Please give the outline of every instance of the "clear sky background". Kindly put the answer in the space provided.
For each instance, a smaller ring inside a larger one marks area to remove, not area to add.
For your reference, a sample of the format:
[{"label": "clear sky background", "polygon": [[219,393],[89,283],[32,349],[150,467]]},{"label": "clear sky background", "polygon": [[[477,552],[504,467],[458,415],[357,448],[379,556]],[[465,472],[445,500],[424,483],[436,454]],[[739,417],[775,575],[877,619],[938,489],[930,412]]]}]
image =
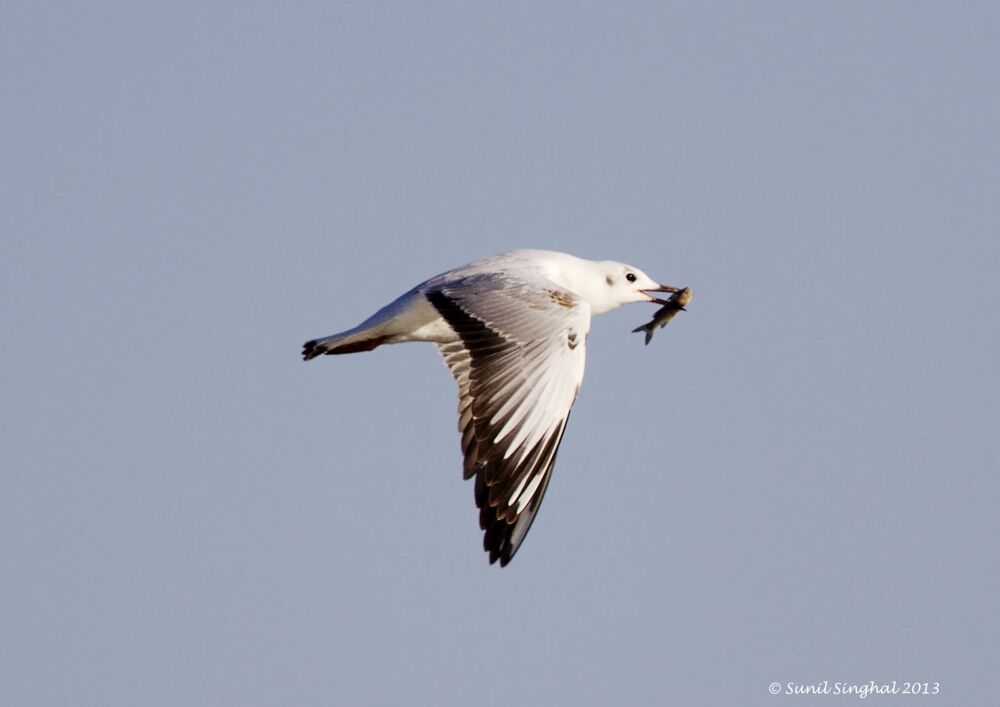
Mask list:
[{"label": "clear sky background", "polygon": [[[0,486],[0,705],[701,705],[854,704],[857,697],[771,697],[769,683],[939,681],[941,693],[920,705],[994,704],[998,643],[1000,194],[1000,10],[996,3],[266,3],[4,2],[0,27],[2,480]],[[419,281],[454,266],[515,247],[541,247],[630,262],[663,281],[694,288],[693,304],[647,346],[632,332],[655,308],[634,304],[595,320],[588,344],[588,370],[542,511],[515,561],[505,570],[486,564],[470,483],[462,482],[454,383],[431,345],[412,345],[302,363],[302,341],[352,326]],[[869,697],[888,706],[916,698]]]}]

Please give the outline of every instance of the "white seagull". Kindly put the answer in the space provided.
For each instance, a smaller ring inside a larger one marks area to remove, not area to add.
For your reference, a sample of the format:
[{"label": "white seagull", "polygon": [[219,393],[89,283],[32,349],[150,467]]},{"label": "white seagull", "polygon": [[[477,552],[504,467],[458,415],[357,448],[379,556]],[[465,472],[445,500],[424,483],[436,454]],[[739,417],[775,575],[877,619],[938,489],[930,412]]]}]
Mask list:
[{"label": "white seagull", "polygon": [[421,283],[352,329],[304,343],[304,361],[325,354],[341,354],[372,350],[380,345],[417,341],[435,342],[459,387],[459,430],[461,434],[465,479],[475,476],[475,496],[490,563],[508,564],[525,538],[545,494],[565,426],[583,378],[586,340],[592,317],[631,302],[664,303],[649,292],[678,292],[678,288],[659,284],[637,268],[614,261],[589,261],[556,251],[516,250],[453,269]]}]

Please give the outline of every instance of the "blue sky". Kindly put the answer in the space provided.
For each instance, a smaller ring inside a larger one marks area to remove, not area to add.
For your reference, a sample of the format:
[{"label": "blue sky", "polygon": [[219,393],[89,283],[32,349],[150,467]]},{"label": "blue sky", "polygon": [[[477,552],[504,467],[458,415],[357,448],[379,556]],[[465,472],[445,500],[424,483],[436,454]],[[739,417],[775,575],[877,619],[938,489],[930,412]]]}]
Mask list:
[{"label": "blue sky", "polygon": [[[0,505],[0,702],[7,705],[540,704],[817,704],[845,698],[771,697],[769,683],[939,681],[935,705],[988,702],[997,644],[998,294],[1000,198],[1000,15],[994,3],[548,3],[104,4],[8,3],[0,26],[2,247],[4,473]],[[646,346],[631,330],[653,311],[637,304],[595,319],[588,343],[587,373],[541,513],[513,564],[502,570],[485,562],[470,483],[462,482],[454,385],[433,346],[408,345],[302,364],[302,341],[350,327],[427,276],[515,246],[547,248],[632,263],[660,280],[694,288],[691,308]]]}]

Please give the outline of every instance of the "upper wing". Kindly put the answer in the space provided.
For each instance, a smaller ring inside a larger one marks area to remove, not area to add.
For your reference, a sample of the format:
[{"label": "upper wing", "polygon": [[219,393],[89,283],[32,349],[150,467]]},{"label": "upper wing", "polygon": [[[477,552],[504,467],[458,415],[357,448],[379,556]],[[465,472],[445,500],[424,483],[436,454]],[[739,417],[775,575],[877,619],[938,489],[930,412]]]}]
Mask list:
[{"label": "upper wing", "polygon": [[476,475],[475,495],[490,561],[507,565],[527,533],[541,503],[571,409],[584,374],[585,343],[590,317],[589,306],[549,282],[535,283],[479,275],[429,291],[425,295],[461,339],[438,346],[459,386],[459,429],[462,434],[465,479]]}]

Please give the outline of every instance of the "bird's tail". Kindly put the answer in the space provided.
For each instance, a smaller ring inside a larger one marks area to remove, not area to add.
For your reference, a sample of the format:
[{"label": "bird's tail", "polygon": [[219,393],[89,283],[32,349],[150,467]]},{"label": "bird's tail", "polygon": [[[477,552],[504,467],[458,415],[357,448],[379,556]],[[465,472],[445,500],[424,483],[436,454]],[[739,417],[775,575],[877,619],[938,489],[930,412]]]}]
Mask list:
[{"label": "bird's tail", "polygon": [[388,337],[384,335],[377,335],[371,328],[361,329],[356,329],[304,342],[302,354],[303,360],[308,361],[320,355],[331,355],[352,353],[371,350],[385,342]]},{"label": "bird's tail", "polygon": [[413,340],[407,337],[412,331],[430,323],[439,316],[419,291],[414,289],[382,308],[356,327],[345,331],[309,341],[304,344],[302,355],[306,361],[323,354],[345,354],[371,350],[382,344]]}]

